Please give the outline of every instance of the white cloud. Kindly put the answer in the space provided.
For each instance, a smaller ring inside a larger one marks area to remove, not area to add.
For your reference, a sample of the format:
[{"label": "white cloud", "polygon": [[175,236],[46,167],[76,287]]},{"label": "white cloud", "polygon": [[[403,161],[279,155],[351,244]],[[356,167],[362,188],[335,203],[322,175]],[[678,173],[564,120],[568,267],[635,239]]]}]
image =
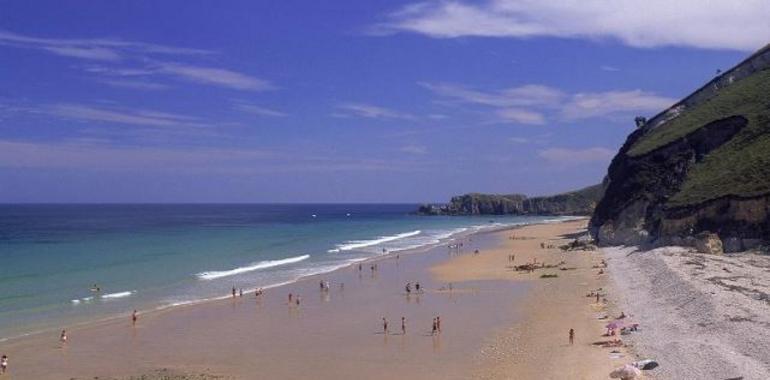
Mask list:
[{"label": "white cloud", "polygon": [[66,103],[47,106],[42,108],[42,112],[57,116],[75,120],[113,123],[146,126],[157,127],[204,127],[207,125],[201,122],[196,118],[183,115],[147,110],[119,109],[96,107],[79,104],[68,104]]},{"label": "white cloud", "polygon": [[166,89],[169,87],[163,84],[143,81],[123,80],[117,80],[108,79],[104,80],[100,80],[99,82],[114,87],[143,90],[161,90]]},{"label": "white cloud", "polygon": [[140,53],[147,54],[192,55],[198,55],[213,54],[208,50],[175,47],[116,39],[102,38],[73,39],[69,38],[45,38],[29,36],[6,31],[0,30],[0,45],[43,50],[54,54],[84,59],[101,60],[119,60],[122,54]]},{"label": "white cloud", "polygon": [[656,95],[656,94],[639,90],[634,90],[630,91],[613,91],[594,93],[578,93],[572,96],[569,102],[565,104],[562,110],[562,114],[565,119],[571,120],[605,116],[625,112],[654,112],[663,110],[675,103],[676,99]]},{"label": "white cloud", "polygon": [[545,117],[543,114],[523,109],[511,108],[498,109],[496,113],[500,120],[521,124],[538,125],[545,124]]},{"label": "white cloud", "polygon": [[437,84],[419,83],[424,87],[443,98],[462,103],[490,107],[495,109],[496,122],[511,122],[523,124],[538,125],[546,124],[548,119],[571,120],[605,117],[631,112],[658,112],[676,103],[675,99],[640,90],[581,93],[569,94],[557,89],[542,85],[532,84],[499,90],[489,90],[485,91],[473,89],[460,85],[443,83]]},{"label": "white cloud", "polygon": [[530,139],[526,138],[518,137],[510,137],[508,140],[513,143],[518,144],[526,144],[530,142]]},{"label": "white cloud", "polygon": [[531,84],[503,89],[498,91],[487,92],[468,88],[462,85],[447,83],[430,83],[422,82],[418,84],[426,88],[436,94],[448,98],[467,103],[472,103],[498,107],[512,107],[545,106],[557,104],[565,95],[557,89],[543,85]]},{"label": "white cloud", "polygon": [[485,0],[480,2],[462,1],[444,1],[420,2],[407,5],[389,15],[387,21],[372,28],[371,34],[391,34],[397,32],[414,32],[437,38],[451,38],[468,36],[525,38],[542,36],[564,38],[613,39],[634,47],[683,46],[701,48],[752,51],[762,47],[770,38],[770,23],[766,20],[770,12],[770,2],[763,0],[676,0],[613,0],[569,0],[553,1],[531,0]]},{"label": "white cloud", "polygon": [[428,151],[427,147],[420,145],[405,145],[407,146],[403,146],[400,150],[403,152],[411,154],[419,155],[423,155],[428,153]]},{"label": "white cloud", "polygon": [[539,151],[538,156],[550,163],[567,166],[596,162],[605,163],[610,161],[615,154],[615,151],[601,147],[591,147],[593,148],[579,149],[557,148],[550,148]]},{"label": "white cloud", "polygon": [[368,104],[356,103],[345,103],[337,106],[337,107],[341,112],[332,115],[336,117],[349,117],[353,116],[360,117],[377,119],[388,118],[392,119],[413,120],[417,118],[414,115],[378,106]]},{"label": "white cloud", "polygon": [[175,76],[190,81],[206,84],[210,84],[240,90],[268,90],[276,88],[270,82],[257,78],[226,69],[196,66],[174,63],[161,63],[158,67],[158,72]]},{"label": "white cloud", "polygon": [[121,57],[115,50],[98,47],[74,47],[70,46],[56,47],[45,47],[44,49],[58,55],[79,58],[86,59],[110,61],[116,61],[121,59]]},{"label": "white cloud", "polygon": [[274,117],[284,117],[288,116],[286,113],[264,107],[251,104],[243,103],[239,102],[233,105],[233,109],[243,112],[259,116]]}]

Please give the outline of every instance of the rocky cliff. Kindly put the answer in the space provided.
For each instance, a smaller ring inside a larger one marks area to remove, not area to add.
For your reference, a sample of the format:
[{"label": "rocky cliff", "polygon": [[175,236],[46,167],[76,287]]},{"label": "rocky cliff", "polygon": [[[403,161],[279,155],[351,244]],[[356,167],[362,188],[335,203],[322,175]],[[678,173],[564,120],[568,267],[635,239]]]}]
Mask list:
[{"label": "rocky cliff", "polygon": [[718,240],[721,244],[710,244],[715,250],[736,251],[753,248],[767,241],[770,234],[770,44],[728,71],[714,79],[675,105],[656,116],[632,133],[611,163],[605,180],[606,190],[593,215],[590,224],[591,232],[600,244],[667,245],[703,245],[703,239]]},{"label": "rocky cliff", "polygon": [[501,195],[472,193],[453,197],[448,204],[434,205],[423,205],[417,212],[424,215],[590,215],[603,193],[603,185],[599,184],[575,191],[551,196],[530,197],[520,194]]}]

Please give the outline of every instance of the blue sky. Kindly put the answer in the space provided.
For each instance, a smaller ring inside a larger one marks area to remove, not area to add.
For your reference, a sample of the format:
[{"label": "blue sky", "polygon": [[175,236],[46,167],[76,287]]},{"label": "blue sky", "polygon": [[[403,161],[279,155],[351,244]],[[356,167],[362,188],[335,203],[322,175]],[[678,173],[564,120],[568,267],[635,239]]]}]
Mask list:
[{"label": "blue sky", "polygon": [[651,116],[770,41],[770,4],[752,0],[733,4],[727,1],[571,1],[542,2],[523,0],[432,2],[343,0],[331,2],[307,1],[0,1],[0,202],[408,202],[443,201],[455,194],[470,192],[549,194],[600,182],[608,163],[633,127],[634,115]]}]

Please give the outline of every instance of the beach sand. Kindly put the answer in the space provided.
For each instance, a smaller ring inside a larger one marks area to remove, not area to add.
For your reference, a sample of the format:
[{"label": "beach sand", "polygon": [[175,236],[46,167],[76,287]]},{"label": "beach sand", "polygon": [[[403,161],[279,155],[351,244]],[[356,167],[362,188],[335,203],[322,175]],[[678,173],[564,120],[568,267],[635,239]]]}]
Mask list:
[{"label": "beach sand", "polygon": [[[586,220],[569,222],[529,226],[518,229],[479,235],[464,240],[462,253],[438,247],[423,253],[395,256],[362,265],[361,271],[355,266],[266,291],[259,301],[253,294],[141,315],[135,328],[128,318],[68,329],[69,341],[64,347],[58,341],[58,333],[36,335],[2,343],[0,350],[10,356],[10,373],[1,379],[121,379],[145,375],[144,379],[297,379],[408,378],[431,379],[557,379],[604,379],[611,369],[631,360],[628,356],[610,360],[609,349],[596,347],[591,344],[601,340],[605,322],[595,318],[606,311],[585,293],[605,285],[606,278],[590,267],[602,260],[598,251],[580,251],[564,253],[557,249],[540,249],[540,242],[557,246],[572,239],[569,234],[584,231]],[[511,271],[507,259],[508,253],[516,253],[516,264],[534,259],[551,263],[563,261],[574,270],[545,269],[529,274]],[[409,281],[421,283],[424,293],[407,295],[403,286]],[[300,307],[286,305],[289,292],[303,297]],[[431,336],[431,321],[440,315],[442,332]],[[330,292],[319,291],[319,280],[331,281]],[[568,345],[568,329],[576,329],[575,345]],[[389,320],[389,334],[382,333],[382,316]],[[407,319],[407,334],[401,335],[400,317]],[[545,272],[558,274],[558,278],[539,279]],[[375,262],[379,270],[369,270]]]},{"label": "beach sand", "polygon": [[[603,302],[597,304],[595,298],[585,296],[593,290],[606,287],[607,275],[597,275],[599,269],[591,268],[601,263],[602,255],[601,251],[563,251],[557,248],[585,232],[587,220],[530,226],[519,230],[507,231],[501,238],[505,239],[497,248],[474,255],[458,257],[432,268],[432,272],[442,281],[461,281],[485,279],[525,282],[529,290],[519,304],[521,319],[500,332],[483,347],[474,369],[474,378],[483,379],[606,379],[612,370],[634,360],[621,348],[602,348],[593,344],[611,339],[602,336],[606,331],[603,326],[609,321],[596,318],[611,313]],[[515,255],[514,266],[535,261],[549,265],[565,262],[562,267],[569,270],[541,269],[530,273],[513,271],[507,257],[511,254]],[[568,343],[568,329],[575,329],[575,340],[573,346]],[[539,278],[543,274],[557,274],[558,278]],[[541,243],[554,248],[541,249]],[[614,349],[620,353],[611,354]]]}]

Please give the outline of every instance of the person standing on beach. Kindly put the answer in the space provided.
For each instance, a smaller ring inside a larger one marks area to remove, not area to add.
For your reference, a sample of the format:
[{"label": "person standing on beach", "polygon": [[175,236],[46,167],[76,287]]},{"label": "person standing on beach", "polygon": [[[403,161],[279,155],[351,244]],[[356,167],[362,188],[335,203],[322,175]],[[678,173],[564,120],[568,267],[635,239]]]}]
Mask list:
[{"label": "person standing on beach", "polygon": [[288,304],[291,305],[293,300],[293,295],[294,294],[290,293],[288,295]]},{"label": "person standing on beach", "polygon": [[60,337],[60,342],[63,344],[67,342],[68,337],[65,329],[64,328],[61,332]]},{"label": "person standing on beach", "polygon": [[574,341],[574,333],[575,335],[574,329],[571,328],[569,331],[569,344],[572,345],[573,345]]},{"label": "person standing on beach", "polygon": [[436,318],[433,318],[432,323],[432,331],[431,335],[435,335],[437,331],[437,325]]},{"label": "person standing on beach", "polygon": [[388,323],[386,318],[384,317],[382,318],[383,324],[383,333],[387,335],[388,333]]},{"label": "person standing on beach", "polygon": [[236,288],[234,285],[232,288],[232,297],[235,298],[236,296]]},{"label": "person standing on beach", "polygon": [[420,291],[420,283],[418,282],[416,282],[415,287],[416,292],[419,293]]},{"label": "person standing on beach", "polygon": [[437,316],[436,319],[436,328],[439,333],[441,333],[441,327],[440,316]]},{"label": "person standing on beach", "polygon": [[0,358],[0,374],[5,374],[7,370],[8,364],[8,359],[7,355],[2,355],[2,358]]},{"label": "person standing on beach", "polygon": [[298,294],[296,297],[296,306],[298,307],[300,306],[301,298]]},{"label": "person standing on beach", "polygon": [[136,324],[138,317],[137,310],[134,310],[132,314],[132,325],[136,325]]},{"label": "person standing on beach", "polygon": [[407,334],[406,333],[405,317],[402,316],[401,321],[402,336],[403,335]]}]

